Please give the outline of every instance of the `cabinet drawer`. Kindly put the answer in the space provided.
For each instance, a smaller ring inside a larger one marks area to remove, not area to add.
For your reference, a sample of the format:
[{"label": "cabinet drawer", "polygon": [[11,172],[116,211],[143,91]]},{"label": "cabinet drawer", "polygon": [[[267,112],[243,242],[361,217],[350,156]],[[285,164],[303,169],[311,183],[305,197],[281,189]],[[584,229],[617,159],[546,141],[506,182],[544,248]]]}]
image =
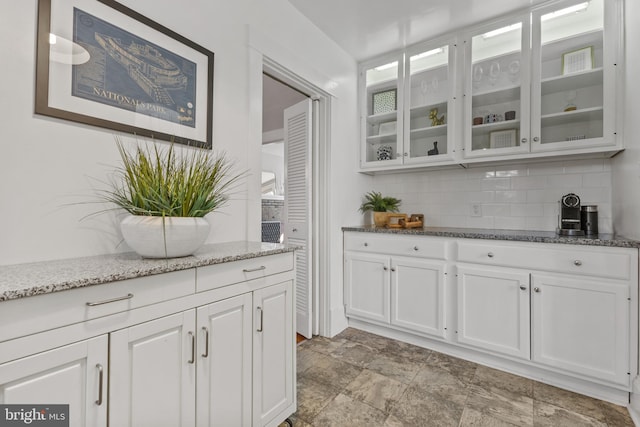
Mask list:
[{"label": "cabinet drawer", "polygon": [[525,244],[486,243],[458,242],[458,260],[463,262],[550,271],[561,273],[578,274],[616,279],[627,280],[631,278],[631,269],[634,264],[632,257],[637,257],[637,251],[621,248],[591,247],[535,243]]},{"label": "cabinet drawer", "polygon": [[125,280],[12,300],[2,302],[0,313],[0,322],[3,326],[0,330],[0,342],[13,338],[122,312],[192,294],[195,292],[195,269],[179,271]]},{"label": "cabinet drawer", "polygon": [[365,233],[358,232],[354,233],[344,233],[344,247],[345,251],[353,251],[394,255],[415,256],[428,258],[445,259],[446,252],[445,247],[446,243],[444,239],[433,237],[417,236],[395,235],[391,234],[383,235],[372,233]]},{"label": "cabinet drawer", "polygon": [[204,267],[197,268],[197,283],[196,288],[198,292],[214,289],[232,284],[254,279],[292,270],[294,262],[293,253],[285,253],[283,254],[271,255],[213,265]]}]

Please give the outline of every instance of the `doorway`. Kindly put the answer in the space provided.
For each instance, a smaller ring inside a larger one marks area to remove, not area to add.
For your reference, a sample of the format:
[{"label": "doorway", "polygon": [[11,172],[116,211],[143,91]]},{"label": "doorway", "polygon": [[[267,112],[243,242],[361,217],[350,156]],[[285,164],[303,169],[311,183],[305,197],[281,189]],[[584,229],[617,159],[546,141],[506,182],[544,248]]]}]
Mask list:
[{"label": "doorway", "polygon": [[[263,169],[266,173],[263,188],[263,209],[262,216],[264,221],[275,220],[281,208],[280,239],[285,243],[292,243],[300,246],[300,227],[292,221],[287,225],[286,212],[287,198],[286,183],[287,173],[288,157],[300,157],[299,141],[293,152],[289,151],[285,141],[287,131],[297,138],[299,127],[291,127],[291,123],[299,123],[299,108],[308,103],[307,114],[308,126],[303,129],[309,133],[310,143],[307,150],[308,161],[302,169],[298,165],[298,173],[303,170],[307,179],[307,191],[309,205],[307,216],[307,230],[309,239],[304,244],[308,251],[297,250],[296,307],[297,329],[307,337],[325,333],[327,329],[326,323],[325,303],[328,299],[329,287],[321,285],[326,274],[328,255],[326,241],[329,203],[320,203],[319,200],[327,200],[327,180],[328,139],[330,96],[318,88],[303,80],[267,58],[262,56],[263,72],[262,108],[263,130]],[[274,159],[274,151],[276,156],[284,156],[284,176],[273,173],[268,166]],[[301,292],[300,284],[304,282],[300,276],[303,270],[308,280],[308,292]],[[300,194],[299,185],[289,185],[292,189],[289,202],[293,200],[294,192]],[[289,169],[289,175],[293,177],[297,171]],[[296,222],[300,217],[299,212],[294,215]],[[277,118],[270,118],[268,114],[276,114]],[[281,104],[278,108],[273,112],[275,104]],[[308,322],[308,328],[300,327]],[[281,141],[284,145],[278,146]],[[279,204],[283,207],[274,207]]]}]

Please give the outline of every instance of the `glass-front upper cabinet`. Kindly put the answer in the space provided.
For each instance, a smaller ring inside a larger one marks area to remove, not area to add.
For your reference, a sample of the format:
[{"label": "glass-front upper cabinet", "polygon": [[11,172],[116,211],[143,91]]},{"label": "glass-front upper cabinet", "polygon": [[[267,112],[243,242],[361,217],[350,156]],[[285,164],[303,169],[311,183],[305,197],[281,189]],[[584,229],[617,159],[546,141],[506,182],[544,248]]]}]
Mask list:
[{"label": "glass-front upper cabinet", "polygon": [[[612,37],[605,32],[605,0],[581,0],[564,2],[534,11],[532,36],[533,52],[532,70],[536,78],[532,82],[532,151],[543,151],[611,144],[615,144],[614,132],[615,66],[615,50],[606,46]],[[618,28],[614,24],[607,28]]]},{"label": "glass-front upper cabinet", "polygon": [[454,105],[455,97],[455,40],[439,41],[419,45],[407,50],[405,57],[405,68],[406,72],[404,102],[404,164],[446,161],[451,159],[454,150],[456,122],[457,116]]},{"label": "glass-front upper cabinet", "polygon": [[465,79],[464,92],[465,106],[464,110],[465,148],[464,158],[487,156],[510,155],[529,151],[530,73],[529,13],[487,26],[481,27],[465,36]]},{"label": "glass-front upper cabinet", "polygon": [[383,57],[372,63],[363,64],[360,69],[361,119],[361,134],[364,140],[362,145],[361,162],[361,167],[401,165],[404,152],[402,143],[403,125],[403,95],[402,91],[403,83],[403,56],[400,54]]}]

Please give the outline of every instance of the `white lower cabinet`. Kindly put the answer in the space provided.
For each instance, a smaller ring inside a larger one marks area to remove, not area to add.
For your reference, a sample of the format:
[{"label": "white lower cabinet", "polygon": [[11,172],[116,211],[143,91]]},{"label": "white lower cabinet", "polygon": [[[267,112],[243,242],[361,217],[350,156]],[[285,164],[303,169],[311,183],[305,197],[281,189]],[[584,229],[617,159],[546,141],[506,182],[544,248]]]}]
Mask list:
[{"label": "white lower cabinet", "polygon": [[629,335],[630,298],[629,285],[612,281],[583,278],[577,279],[556,275],[532,274],[532,314],[531,318],[532,340],[532,360],[539,363],[583,375],[627,386],[630,380],[629,369]]},{"label": "white lower cabinet", "polygon": [[506,268],[458,265],[458,281],[457,294],[458,316],[457,339],[461,343],[529,360],[530,352],[529,305],[529,275],[520,271]]},{"label": "white lower cabinet", "polygon": [[[42,332],[0,342],[0,404],[70,404],[70,427],[178,427],[277,426],[295,411],[296,401],[294,290],[295,275],[293,253],[261,257],[254,266],[246,260],[198,268],[198,284],[203,290],[176,299],[172,297],[130,311],[120,310],[101,317],[47,330],[43,323]],[[111,304],[137,303],[135,283],[131,283],[132,291],[123,298],[78,297],[78,306],[101,307],[107,312]],[[25,318],[45,300],[23,298]],[[182,283],[197,289],[193,270],[192,281]],[[88,333],[98,336],[82,340],[76,338]],[[74,299],[73,289],[67,296]]]},{"label": "white lower cabinet", "polygon": [[497,367],[597,397],[622,401],[628,398],[632,379],[637,376],[638,340],[638,249],[600,246],[400,235],[389,233],[344,232],[344,265],[345,311],[351,325],[378,333]]},{"label": "white lower cabinet", "polygon": [[101,427],[107,425],[107,381],[109,373],[108,346],[108,335],[104,335],[50,350],[2,364],[0,364],[0,404],[69,404],[69,427]]},{"label": "white lower cabinet", "polygon": [[253,304],[255,316],[253,338],[253,426],[277,425],[281,422],[276,417],[288,408],[295,404],[295,386],[296,375],[294,367],[295,337],[293,326],[293,282],[289,281],[255,291],[253,297]]},{"label": "white lower cabinet", "polygon": [[163,426],[194,426],[196,372],[195,367],[195,311],[194,309],[158,319],[111,333],[110,352],[111,374],[109,380],[109,413],[110,425],[126,427]]},{"label": "white lower cabinet", "polygon": [[347,252],[345,256],[345,297],[346,313],[348,317],[392,325],[410,331],[431,336],[445,337],[445,261],[405,257],[393,257],[367,253]]},{"label": "white lower cabinet", "polygon": [[197,308],[197,331],[204,340],[199,347],[197,353],[197,406],[196,417],[198,426],[251,426],[251,397],[252,384],[251,380],[252,342],[252,294],[245,294]]}]

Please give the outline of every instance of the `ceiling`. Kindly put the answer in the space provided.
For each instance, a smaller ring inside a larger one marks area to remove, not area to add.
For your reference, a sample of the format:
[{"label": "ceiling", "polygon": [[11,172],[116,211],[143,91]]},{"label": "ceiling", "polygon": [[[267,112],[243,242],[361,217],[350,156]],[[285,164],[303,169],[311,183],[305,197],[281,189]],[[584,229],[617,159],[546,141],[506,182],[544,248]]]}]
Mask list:
[{"label": "ceiling", "polygon": [[284,117],[283,115],[284,109],[301,101],[308,97],[263,73],[263,132],[278,130],[283,128],[284,124]]},{"label": "ceiling", "polygon": [[358,61],[366,59],[444,34],[450,31],[521,9],[540,4],[548,0],[321,0],[288,0],[291,4]]}]

